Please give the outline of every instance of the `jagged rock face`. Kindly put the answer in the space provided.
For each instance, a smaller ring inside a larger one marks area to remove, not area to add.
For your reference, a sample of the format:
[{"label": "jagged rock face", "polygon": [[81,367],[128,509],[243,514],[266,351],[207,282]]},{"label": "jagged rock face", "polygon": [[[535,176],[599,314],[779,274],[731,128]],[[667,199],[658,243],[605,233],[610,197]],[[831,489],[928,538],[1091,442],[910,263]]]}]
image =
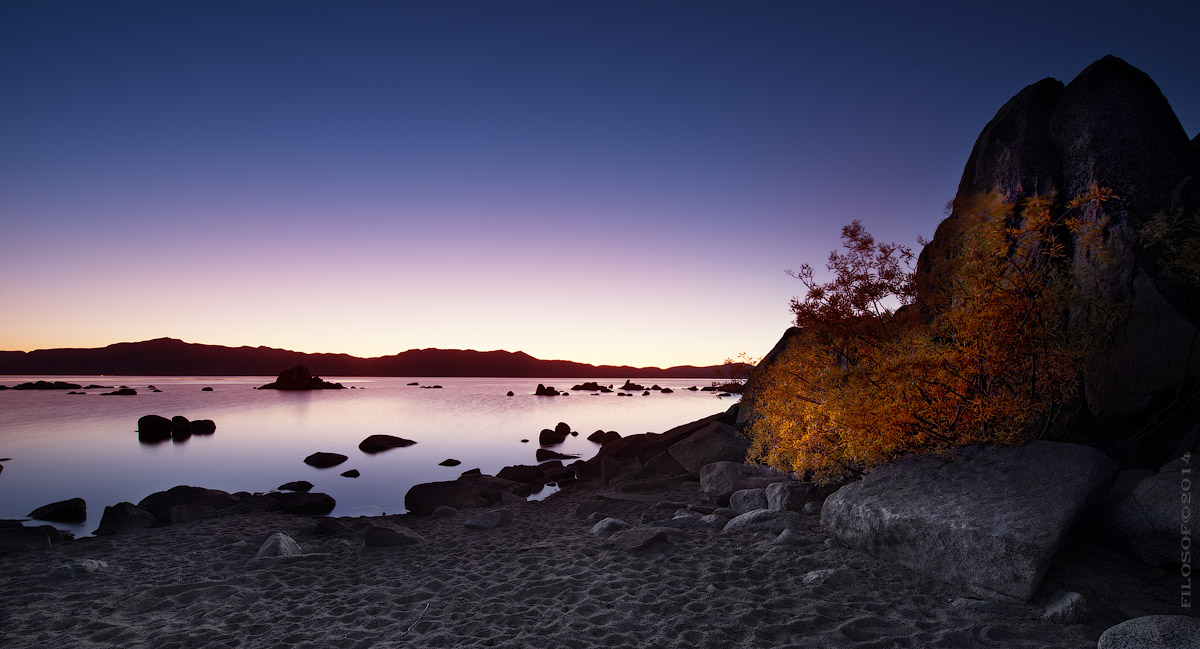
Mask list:
[{"label": "jagged rock face", "polygon": [[[1122,308],[1127,316],[1105,347],[1085,367],[1085,397],[1089,413],[1101,422],[1140,412],[1187,377],[1187,361],[1200,319],[1200,288],[1172,280],[1159,271],[1152,251],[1143,251],[1137,230],[1160,210],[1178,207],[1193,213],[1200,208],[1200,169],[1196,142],[1189,140],[1165,98],[1149,76],[1120,59],[1109,55],[1088,67],[1067,86],[1049,78],[1027,87],[1006,103],[979,136],[963,175],[955,205],[965,204],[970,195],[997,189],[1012,201],[1057,188],[1060,202],[1085,192],[1094,182],[1111,189],[1119,196],[1104,205],[1110,220],[1108,240],[1115,250],[1116,264],[1099,265],[1077,245],[1072,270],[1090,294]],[[944,282],[939,268],[955,251],[964,233],[976,225],[957,209],[940,224],[932,241],[922,252],[917,265],[918,303]]]}]

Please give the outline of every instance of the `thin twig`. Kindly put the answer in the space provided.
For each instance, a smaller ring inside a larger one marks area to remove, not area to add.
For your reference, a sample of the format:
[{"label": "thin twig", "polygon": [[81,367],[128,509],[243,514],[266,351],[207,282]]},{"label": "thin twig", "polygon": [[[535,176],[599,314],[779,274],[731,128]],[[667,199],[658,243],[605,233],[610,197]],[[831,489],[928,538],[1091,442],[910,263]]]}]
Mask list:
[{"label": "thin twig", "polygon": [[404,631],[402,635],[406,634],[420,621],[424,614],[428,609],[430,605],[428,602],[425,607],[410,626]]}]

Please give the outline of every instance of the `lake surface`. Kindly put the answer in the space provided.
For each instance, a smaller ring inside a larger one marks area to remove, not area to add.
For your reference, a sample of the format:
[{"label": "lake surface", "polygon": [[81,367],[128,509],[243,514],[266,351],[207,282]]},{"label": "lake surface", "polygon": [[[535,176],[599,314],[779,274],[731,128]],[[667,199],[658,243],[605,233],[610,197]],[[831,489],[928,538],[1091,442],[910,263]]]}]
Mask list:
[{"label": "lake surface", "polygon": [[[89,519],[82,525],[54,524],[82,536],[95,530],[105,507],[122,501],[137,502],[149,494],[183,484],[234,491],[267,492],[289,481],[306,480],[338,501],[333,516],[352,516],[402,513],[404,493],[415,483],[453,479],[472,467],[492,474],[508,464],[534,464],[539,431],[564,421],[581,434],[552,449],[591,458],[600,447],[584,438],[596,430],[614,430],[624,435],[662,431],[727,409],[738,399],[682,389],[707,383],[693,379],[646,379],[633,382],[672,388],[675,393],[627,397],[578,391],[567,397],[533,397],[538,382],[564,389],[589,380],[621,386],[625,379],[425,378],[326,377],[354,389],[295,392],[252,389],[272,381],[274,377],[5,377],[0,380],[5,386],[37,380],[135,387],[137,396],[101,396],[106,390],[87,390],[87,395],[69,395],[64,391],[0,391],[0,458],[7,458],[0,473],[0,518],[22,518],[39,506],[75,497],[86,499]],[[150,445],[138,442],[137,419],[146,414],[214,420],[216,434]],[[357,445],[370,434],[390,434],[417,441],[415,445],[368,456]],[[347,462],[329,469],[315,469],[302,460],[317,450],[350,456]],[[449,458],[461,460],[462,466],[444,468],[437,463]],[[422,385],[442,385],[443,389],[424,389],[405,384],[416,381]],[[349,468],[361,471],[359,479],[340,476]]]}]

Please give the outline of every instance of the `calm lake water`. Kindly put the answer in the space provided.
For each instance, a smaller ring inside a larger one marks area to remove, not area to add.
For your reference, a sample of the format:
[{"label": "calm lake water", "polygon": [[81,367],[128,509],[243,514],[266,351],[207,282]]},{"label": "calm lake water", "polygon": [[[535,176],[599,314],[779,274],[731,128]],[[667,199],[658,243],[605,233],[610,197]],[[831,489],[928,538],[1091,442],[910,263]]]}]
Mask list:
[{"label": "calm lake water", "polygon": [[[0,518],[21,518],[41,505],[81,496],[87,501],[89,519],[83,525],[56,525],[82,536],[95,530],[105,506],[123,501],[136,502],[151,493],[184,484],[234,491],[266,492],[293,480],[306,480],[338,501],[333,516],[354,516],[404,512],[403,496],[414,483],[453,479],[471,467],[491,474],[510,464],[534,464],[539,431],[563,421],[580,433],[553,450],[591,457],[599,447],[584,438],[596,430],[615,430],[623,435],[664,430],[728,409],[738,397],[717,398],[712,392],[690,392],[681,388],[708,385],[695,379],[647,379],[634,382],[673,388],[675,393],[628,397],[575,391],[568,397],[533,397],[538,382],[564,389],[591,379],[619,387],[626,379],[410,378],[326,378],[362,389],[291,392],[252,389],[274,380],[267,377],[0,377],[0,384],[12,385],[31,380],[63,380],[83,385],[128,386],[138,390],[137,396],[102,396],[95,388],[84,395],[69,395],[64,391],[0,391],[0,458],[6,458],[0,477]],[[138,443],[137,418],[147,414],[215,420],[216,434],[151,445]],[[414,445],[368,456],[356,447],[365,437],[374,433],[395,435],[416,441]],[[342,453],[351,459],[335,468],[315,469],[302,460],[315,451]],[[461,467],[437,466],[448,457],[462,461]],[[351,479],[339,474],[357,468],[362,477]],[[413,381],[444,388],[428,389],[405,385]]]}]

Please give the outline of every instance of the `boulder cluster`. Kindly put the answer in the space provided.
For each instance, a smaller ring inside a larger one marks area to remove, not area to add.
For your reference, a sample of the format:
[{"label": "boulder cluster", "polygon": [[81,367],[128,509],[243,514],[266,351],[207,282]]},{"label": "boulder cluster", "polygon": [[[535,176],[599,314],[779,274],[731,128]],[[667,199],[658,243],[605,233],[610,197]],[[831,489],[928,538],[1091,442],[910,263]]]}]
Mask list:
[{"label": "boulder cluster", "polygon": [[138,433],[139,441],[146,444],[154,444],[170,440],[178,442],[184,441],[194,435],[210,435],[215,432],[216,426],[212,420],[206,419],[190,420],[183,416],[177,415],[169,419],[163,416],[151,414],[140,417],[138,421]]},{"label": "boulder cluster", "polygon": [[337,503],[327,494],[302,491],[286,493],[277,492],[252,494],[247,492],[230,493],[219,490],[180,485],[163,492],[152,493],[136,504],[124,502],[105,508],[98,529],[93,533],[99,536],[118,534],[137,529],[174,524],[226,515],[277,511],[301,515],[324,515],[332,511]]},{"label": "boulder cluster", "polygon": [[336,389],[346,389],[341,383],[334,383],[325,381],[319,377],[312,375],[308,368],[302,365],[298,365],[292,368],[281,371],[277,378],[274,382],[261,386],[256,389],[299,390]]}]

